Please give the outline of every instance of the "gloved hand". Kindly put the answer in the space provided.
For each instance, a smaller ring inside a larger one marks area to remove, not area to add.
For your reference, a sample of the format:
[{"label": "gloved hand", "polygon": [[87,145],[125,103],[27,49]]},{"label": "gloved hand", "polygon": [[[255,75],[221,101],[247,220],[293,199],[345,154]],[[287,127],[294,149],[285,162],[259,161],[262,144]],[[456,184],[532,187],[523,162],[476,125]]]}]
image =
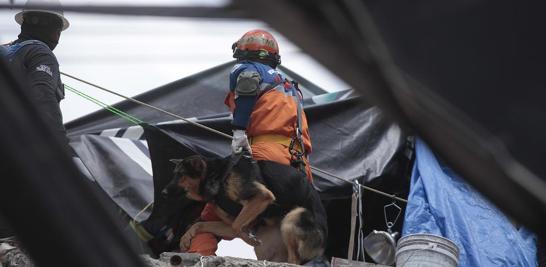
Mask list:
[{"label": "gloved hand", "polygon": [[233,132],[232,149],[233,153],[239,153],[243,151],[241,150],[246,150],[251,153],[252,153],[250,145],[245,130],[233,130]]}]

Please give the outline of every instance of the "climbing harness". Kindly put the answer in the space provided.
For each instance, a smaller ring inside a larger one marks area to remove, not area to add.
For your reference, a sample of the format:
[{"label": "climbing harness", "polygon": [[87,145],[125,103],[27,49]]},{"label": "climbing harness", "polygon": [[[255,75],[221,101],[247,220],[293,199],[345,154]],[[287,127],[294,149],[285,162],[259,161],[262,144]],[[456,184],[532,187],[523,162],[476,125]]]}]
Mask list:
[{"label": "climbing harness", "polygon": [[[296,168],[305,173],[305,163],[304,158],[306,155],[305,148],[302,135],[302,113],[303,105],[300,96],[301,92],[299,86],[297,82],[291,81],[292,87],[292,96],[297,106],[297,117],[295,129],[295,134],[292,138],[289,148],[290,153],[292,157],[291,161],[291,165]],[[296,149],[298,145],[300,150]]]},{"label": "climbing harness", "polygon": [[[287,96],[292,97],[296,106],[297,114],[296,122],[295,122],[293,135],[290,138],[289,148],[289,152],[291,156],[290,165],[295,168],[305,173],[305,163],[304,159],[306,155],[303,139],[302,125],[303,104],[301,100],[302,96],[301,91],[297,82],[286,79],[284,81],[273,85],[266,83],[262,83],[260,95],[262,95],[270,90],[274,90],[282,93]],[[288,88],[285,87],[286,83],[292,85]]]}]

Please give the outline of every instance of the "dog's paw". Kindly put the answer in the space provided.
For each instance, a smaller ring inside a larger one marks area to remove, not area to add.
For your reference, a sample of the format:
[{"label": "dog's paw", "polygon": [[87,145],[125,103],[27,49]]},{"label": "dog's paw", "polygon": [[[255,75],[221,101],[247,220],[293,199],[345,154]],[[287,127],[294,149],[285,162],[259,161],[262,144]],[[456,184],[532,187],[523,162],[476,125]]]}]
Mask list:
[{"label": "dog's paw", "polygon": [[181,250],[186,250],[190,247],[192,238],[196,235],[201,227],[201,223],[199,221],[191,226],[189,230],[187,230],[185,234],[181,237],[179,245]]},{"label": "dog's paw", "polygon": [[243,231],[244,233],[244,225],[241,224],[237,222],[234,222],[231,227],[232,227],[232,229],[236,235],[238,235],[242,233]]},{"label": "dog's paw", "polygon": [[182,251],[184,251],[188,250],[191,244],[191,242],[192,238],[194,237],[187,233],[183,235],[180,240],[179,246]]}]

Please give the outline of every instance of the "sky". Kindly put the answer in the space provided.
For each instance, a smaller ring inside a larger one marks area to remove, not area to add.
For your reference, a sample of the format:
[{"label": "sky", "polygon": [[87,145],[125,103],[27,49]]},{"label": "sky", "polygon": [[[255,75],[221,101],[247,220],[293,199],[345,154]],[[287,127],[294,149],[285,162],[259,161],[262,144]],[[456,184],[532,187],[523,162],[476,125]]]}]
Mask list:
[{"label": "sky", "polygon": [[[248,30],[259,28],[271,31],[279,43],[282,64],[329,91],[343,90],[349,87],[279,33],[260,21],[152,17],[140,16],[89,15],[76,14],[67,12],[66,16],[72,25],[62,33],[60,43],[54,51],[60,64],[61,71],[88,81],[127,96],[132,96],[232,60],[231,45]],[[61,103],[64,121],[67,122],[101,108],[74,94],[67,92],[66,97]],[[15,40],[19,31],[19,25],[15,23],[13,16],[17,11],[0,11],[0,44]],[[108,94],[65,77],[61,77],[64,83],[95,97],[108,104],[119,102],[121,98]],[[162,0],[157,3],[182,2]],[[85,3],[89,1],[62,1],[67,2]],[[219,2],[210,0],[203,3]]]},{"label": "sky", "polygon": [[[127,96],[133,96],[226,62],[232,60],[231,45],[248,30],[259,28],[269,30],[276,38],[279,43],[282,65],[294,71],[328,91],[335,91],[350,88],[347,85],[279,33],[261,21],[155,17],[76,14],[68,12],[64,14],[70,22],[70,27],[62,33],[59,44],[54,52],[60,64],[60,70],[66,73],[88,81]],[[101,108],[67,90],[65,99],[60,103],[64,122],[68,122],[79,117]],[[0,10],[0,43],[4,44],[16,39],[20,28],[12,16],[20,10]],[[252,249],[238,238],[230,242],[222,241],[217,255],[256,259]],[[106,104],[113,104],[123,99],[62,76],[64,83],[98,99]],[[62,4],[122,4],[135,5],[152,3],[144,0],[98,0],[92,1],[64,0]],[[218,0],[188,0],[184,1],[156,0],[153,5],[189,4],[212,5],[222,5],[228,1]],[[0,3],[7,4],[9,0],[1,0]],[[26,1],[14,1],[20,5]]]}]

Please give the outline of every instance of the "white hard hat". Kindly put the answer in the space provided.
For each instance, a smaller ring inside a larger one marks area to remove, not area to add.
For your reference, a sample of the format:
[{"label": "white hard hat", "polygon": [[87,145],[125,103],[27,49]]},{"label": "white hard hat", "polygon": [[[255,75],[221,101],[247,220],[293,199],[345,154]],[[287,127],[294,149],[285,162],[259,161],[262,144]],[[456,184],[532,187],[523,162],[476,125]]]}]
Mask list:
[{"label": "white hard hat", "polygon": [[68,20],[64,17],[64,13],[61,9],[61,4],[59,0],[28,0],[25,6],[51,6],[52,8],[56,8],[59,10],[48,10],[29,8],[25,8],[20,12],[15,15],[15,20],[20,26],[23,22],[23,14],[30,12],[40,12],[49,13],[57,16],[61,19],[63,23],[62,27],[62,31],[66,30],[70,24]]}]

